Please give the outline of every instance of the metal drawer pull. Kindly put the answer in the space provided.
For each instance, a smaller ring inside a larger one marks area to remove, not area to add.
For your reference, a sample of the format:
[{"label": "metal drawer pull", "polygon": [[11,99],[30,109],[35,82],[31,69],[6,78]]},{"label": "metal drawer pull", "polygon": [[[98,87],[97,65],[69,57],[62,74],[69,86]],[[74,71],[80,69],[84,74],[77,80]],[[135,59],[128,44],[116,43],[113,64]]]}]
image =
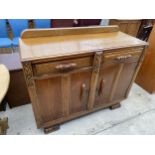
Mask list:
[{"label": "metal drawer pull", "polygon": [[61,64],[56,66],[55,68],[59,70],[66,70],[75,68],[77,65],[76,63],[70,63],[68,64]]},{"label": "metal drawer pull", "polygon": [[125,60],[132,57],[132,55],[123,55],[125,56],[120,56],[116,57],[116,60]]}]

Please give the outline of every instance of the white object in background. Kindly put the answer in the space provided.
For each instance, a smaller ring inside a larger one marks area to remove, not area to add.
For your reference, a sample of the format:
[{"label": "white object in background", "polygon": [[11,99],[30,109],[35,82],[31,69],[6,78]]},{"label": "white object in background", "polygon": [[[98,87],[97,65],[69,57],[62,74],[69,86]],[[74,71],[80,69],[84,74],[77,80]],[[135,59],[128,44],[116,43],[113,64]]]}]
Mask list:
[{"label": "white object in background", "polygon": [[105,26],[109,25],[109,19],[102,19],[100,25]]},{"label": "white object in background", "polygon": [[1,103],[8,89],[10,80],[10,77],[8,69],[2,64],[0,64],[0,103]]}]

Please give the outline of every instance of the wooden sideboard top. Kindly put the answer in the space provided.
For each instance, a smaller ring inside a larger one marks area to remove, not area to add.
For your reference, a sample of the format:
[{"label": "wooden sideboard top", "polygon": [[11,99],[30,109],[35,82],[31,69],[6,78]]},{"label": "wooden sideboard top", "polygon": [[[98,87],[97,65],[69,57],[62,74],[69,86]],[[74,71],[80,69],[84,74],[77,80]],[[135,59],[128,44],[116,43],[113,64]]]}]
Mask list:
[{"label": "wooden sideboard top", "polygon": [[75,55],[85,53],[90,53],[96,51],[103,50],[101,51],[107,50],[123,48],[134,47],[147,46],[147,43],[145,42],[130,36],[124,33],[120,32],[118,26],[106,26],[108,27],[100,26],[94,26],[90,27],[70,28],[36,29],[32,29],[26,30],[22,33],[19,46],[20,47],[20,51],[21,61],[29,61],[43,59],[48,58],[52,58],[71,55]]}]

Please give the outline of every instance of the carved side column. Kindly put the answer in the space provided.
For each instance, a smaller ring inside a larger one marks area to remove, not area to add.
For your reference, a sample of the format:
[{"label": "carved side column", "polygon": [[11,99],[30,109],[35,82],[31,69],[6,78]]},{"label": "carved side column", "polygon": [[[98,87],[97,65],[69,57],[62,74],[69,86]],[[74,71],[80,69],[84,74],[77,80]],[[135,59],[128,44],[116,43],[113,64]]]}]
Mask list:
[{"label": "carved side column", "polygon": [[23,64],[23,69],[25,77],[26,82],[28,89],[29,94],[32,104],[33,110],[35,115],[36,123],[37,121],[37,126],[39,129],[42,125],[43,119],[42,121],[41,113],[38,101],[38,99],[36,91],[35,82],[33,78],[33,72],[31,64],[31,62],[25,62],[21,63]]},{"label": "carved side column", "polygon": [[90,89],[88,103],[88,107],[87,105],[88,110],[89,110],[93,109],[94,105],[96,91],[97,85],[99,74],[100,67],[102,58],[102,52],[96,52],[95,55],[93,65],[93,69],[91,79]]}]

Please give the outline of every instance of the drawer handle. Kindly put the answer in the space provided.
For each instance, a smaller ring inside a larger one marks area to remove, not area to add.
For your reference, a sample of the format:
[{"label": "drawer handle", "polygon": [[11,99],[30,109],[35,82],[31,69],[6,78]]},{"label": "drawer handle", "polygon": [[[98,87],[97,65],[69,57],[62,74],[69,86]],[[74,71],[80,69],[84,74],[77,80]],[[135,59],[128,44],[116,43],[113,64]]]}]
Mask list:
[{"label": "drawer handle", "polygon": [[116,60],[124,60],[128,59],[132,57],[132,55],[123,55],[125,56],[120,56],[116,57]]},{"label": "drawer handle", "polygon": [[58,70],[67,70],[75,68],[77,65],[76,63],[70,63],[68,64],[61,64],[56,66],[55,68]]}]

